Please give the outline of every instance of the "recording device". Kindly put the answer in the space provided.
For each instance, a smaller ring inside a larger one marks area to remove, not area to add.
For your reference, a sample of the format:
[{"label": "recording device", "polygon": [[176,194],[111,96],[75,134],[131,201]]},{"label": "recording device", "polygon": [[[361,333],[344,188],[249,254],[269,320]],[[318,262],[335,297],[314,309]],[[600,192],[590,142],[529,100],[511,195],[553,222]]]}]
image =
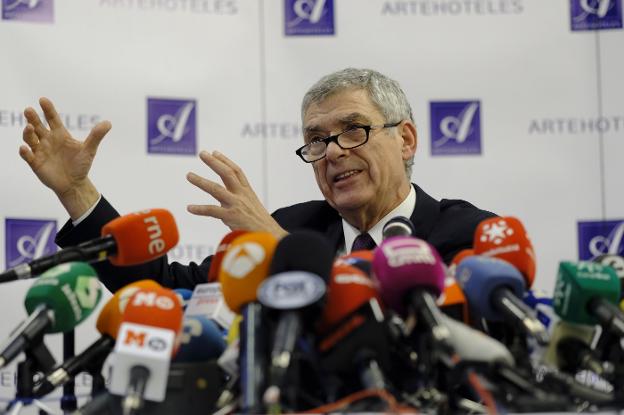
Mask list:
[{"label": "recording device", "polygon": [[269,387],[265,396],[265,401],[279,402],[280,391],[291,362],[296,343],[306,327],[311,330],[311,326],[318,316],[327,288],[327,282],[331,272],[334,255],[325,238],[319,233],[307,231],[299,231],[287,235],[278,242],[269,271],[270,277],[262,283],[258,290],[258,299],[267,308],[275,311],[277,322],[271,352],[271,362],[269,372]]},{"label": "recording device", "polygon": [[180,347],[173,360],[175,362],[202,362],[218,358],[222,354],[226,347],[226,343],[219,328],[216,323],[207,317],[202,315],[196,315],[194,316],[186,316],[183,321]]},{"label": "recording device", "polygon": [[619,279],[614,269],[597,263],[584,261],[576,262],[563,261],[559,265],[559,269],[555,286],[553,300],[555,311],[566,321],[579,324],[599,324],[607,331],[619,337],[624,337],[624,316],[618,307],[621,295],[621,288]]},{"label": "recording device", "polygon": [[526,287],[531,287],[535,278],[536,268],[536,262],[534,250],[532,244],[522,223],[516,217],[493,217],[485,220],[480,223],[475,231],[473,243],[473,247],[475,255],[497,258],[506,261],[511,264],[521,273],[524,278],[526,283]]},{"label": "recording device", "polygon": [[322,364],[327,373],[335,373],[348,384],[355,368],[358,374],[359,384],[366,389],[385,389],[389,384],[384,374],[384,369],[390,366],[390,349],[384,324],[384,316],[375,284],[365,272],[353,266],[335,263],[330,277],[326,302],[316,329],[320,337],[317,347],[322,354]]},{"label": "recording device", "polygon": [[263,326],[262,306],[257,302],[257,289],[269,273],[269,268],[277,243],[275,237],[269,233],[261,232],[250,232],[235,239],[229,246],[223,258],[219,275],[223,297],[230,310],[238,314],[242,314],[242,319],[240,325],[240,385],[242,397],[241,402],[242,411],[256,413],[261,411],[262,405],[260,398],[261,389],[264,382],[264,373],[266,366],[266,337]]},{"label": "recording device", "polygon": [[443,264],[435,248],[423,240],[411,237],[401,237],[397,236],[383,241],[374,254],[373,267],[376,278],[379,283],[380,294],[386,305],[404,317],[411,313],[415,313],[418,317],[418,321],[423,323],[431,334],[435,342],[448,352],[452,350],[449,330],[442,318],[442,314],[435,301],[444,288],[445,272]]},{"label": "recording device", "polygon": [[140,264],[157,258],[163,255],[178,243],[179,236],[175,221],[171,213],[164,209],[152,209],[121,216],[107,223],[101,230],[101,237],[87,241],[73,247],[66,248],[54,254],[25,263],[6,271],[0,275],[0,282],[5,282],[35,277],[56,265],[72,261],[87,261],[92,262],[101,261],[107,258],[116,266],[126,266]]},{"label": "recording device", "polygon": [[216,250],[212,258],[208,274],[207,281],[208,283],[215,282],[219,281],[219,275],[223,258],[230,244],[238,237],[247,233],[249,231],[239,230],[234,230],[225,235],[218,245]]},{"label": "recording device", "polygon": [[91,372],[99,372],[106,358],[114,347],[119,327],[122,321],[124,309],[130,297],[141,289],[160,288],[159,284],[152,280],[141,280],[128,285],[117,291],[104,306],[96,322],[96,327],[102,336],[81,353],[67,360],[47,375],[34,391],[35,397],[41,397],[50,393],[56,388],[65,384],[81,372],[89,368],[93,368]]},{"label": "recording device", "polygon": [[77,262],[70,262],[53,267],[46,272],[31,286],[26,295],[24,303],[26,310],[29,315],[12,333],[10,337],[0,349],[0,367],[6,366],[21,352],[38,345],[42,340],[44,334],[66,332],[71,330],[87,318],[97,306],[101,296],[100,284],[95,271],[92,267],[85,263]]},{"label": "recording device", "polygon": [[472,256],[461,261],[457,268],[456,278],[464,293],[472,310],[485,319],[491,321],[506,321],[518,327],[526,334],[536,339],[539,343],[544,345],[548,344],[548,333],[543,324],[536,318],[535,314],[521,299],[525,290],[525,280],[518,270],[507,262],[499,259],[481,256]]},{"label": "recording device", "polygon": [[176,338],[181,329],[183,312],[181,304],[176,294],[171,290],[161,288],[138,290],[130,299],[126,306],[114,350],[112,370],[110,379],[109,392],[118,395],[123,395],[122,406],[124,414],[136,413],[143,406],[144,400],[161,402],[164,400],[171,357],[177,350]]},{"label": "recording device", "polygon": [[398,236],[412,236],[415,230],[411,220],[403,216],[394,217],[384,225],[382,232],[382,236],[384,240],[391,237]]}]

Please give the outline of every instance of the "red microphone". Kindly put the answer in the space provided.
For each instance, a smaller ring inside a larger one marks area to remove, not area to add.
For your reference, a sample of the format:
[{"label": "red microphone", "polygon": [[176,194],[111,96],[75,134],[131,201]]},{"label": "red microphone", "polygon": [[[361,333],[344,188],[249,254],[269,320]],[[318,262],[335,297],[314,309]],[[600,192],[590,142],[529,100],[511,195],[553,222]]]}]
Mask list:
[{"label": "red microphone", "polygon": [[536,267],[536,262],[534,250],[531,242],[522,223],[516,217],[495,217],[484,220],[480,223],[475,231],[473,244],[475,255],[481,255],[505,260],[511,264],[524,276],[528,288],[531,287],[535,277]]},{"label": "red microphone", "polygon": [[219,273],[221,269],[221,264],[224,256],[228,248],[233,241],[238,237],[247,233],[249,231],[241,230],[234,230],[225,235],[220,242],[212,259],[207,278],[208,283],[218,282],[219,278]]},{"label": "red microphone", "polygon": [[440,309],[446,314],[454,318],[467,324],[470,324],[469,306],[461,288],[455,280],[455,271],[458,264],[466,257],[475,255],[474,250],[472,249],[464,249],[457,253],[452,260],[448,270],[449,273],[452,278],[447,278],[445,281],[445,287],[438,301],[439,303],[441,300]]}]

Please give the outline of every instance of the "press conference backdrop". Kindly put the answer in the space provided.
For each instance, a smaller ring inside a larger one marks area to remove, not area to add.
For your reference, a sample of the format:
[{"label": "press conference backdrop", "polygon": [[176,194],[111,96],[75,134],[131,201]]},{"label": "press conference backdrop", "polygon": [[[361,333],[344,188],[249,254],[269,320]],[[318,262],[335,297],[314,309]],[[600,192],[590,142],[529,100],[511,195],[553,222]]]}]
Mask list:
[{"label": "press conference backdrop", "polygon": [[[39,96],[51,97],[72,135],[82,139],[99,120],[111,120],[113,128],[102,143],[90,175],[97,186],[121,213],[160,206],[173,211],[181,231],[181,242],[169,255],[180,262],[198,261],[208,255],[228,229],[218,221],[186,213],[186,204],[216,202],[184,179],[188,171],[219,180],[196,156],[200,150],[219,150],[239,164],[269,210],[320,197],[310,166],[301,162],[293,151],[301,145],[300,101],[304,93],[320,76],[345,67],[372,67],[400,81],[412,105],[419,134],[412,180],[435,198],[461,198],[499,214],[518,216],[526,226],[536,248],[538,270],[534,286],[552,293],[558,261],[592,257],[605,252],[624,253],[624,193],[622,189],[624,145],[624,37],[621,0],[29,0],[2,0],[0,78],[0,159],[2,167],[0,221],[1,264],[6,268],[56,250],[52,238],[68,218],[53,193],[41,185],[18,154],[26,106],[36,106]],[[26,315],[21,301],[32,281],[2,285],[0,337],[4,337]],[[96,338],[93,316],[78,329],[78,351]],[[0,397],[13,395],[12,368],[0,374]],[[50,342],[60,357],[59,336]]]}]

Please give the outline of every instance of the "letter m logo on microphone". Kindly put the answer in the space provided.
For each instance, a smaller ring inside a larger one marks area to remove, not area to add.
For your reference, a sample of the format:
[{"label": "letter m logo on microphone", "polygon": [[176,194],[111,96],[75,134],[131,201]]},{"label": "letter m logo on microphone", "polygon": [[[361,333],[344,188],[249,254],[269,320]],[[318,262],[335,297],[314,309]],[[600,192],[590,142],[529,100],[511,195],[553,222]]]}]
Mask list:
[{"label": "letter m logo on microphone", "polygon": [[196,122],[196,101],[191,99],[174,99],[148,98],[147,103],[147,130],[148,134],[147,141],[147,147],[148,153],[163,154],[186,155],[195,155],[197,151],[197,142],[196,137],[197,133]]},{"label": "letter m logo on microphone", "polygon": [[570,0],[571,31],[601,30],[606,29],[617,29],[623,27],[622,10],[622,0]]},{"label": "letter m logo on microphone", "polygon": [[430,102],[431,156],[447,155],[468,155],[481,154],[481,126],[480,101],[475,100],[473,101],[444,101]]},{"label": "letter m logo on microphone", "polygon": [[619,220],[599,221],[579,221],[577,225],[578,237],[579,260],[589,260],[605,254],[611,254],[624,256],[624,219]]},{"label": "letter m logo on microphone", "polygon": [[57,251],[57,247],[54,241],[57,229],[56,220],[17,219],[5,218],[5,268],[11,268],[23,263],[28,262],[43,256],[52,254]]}]

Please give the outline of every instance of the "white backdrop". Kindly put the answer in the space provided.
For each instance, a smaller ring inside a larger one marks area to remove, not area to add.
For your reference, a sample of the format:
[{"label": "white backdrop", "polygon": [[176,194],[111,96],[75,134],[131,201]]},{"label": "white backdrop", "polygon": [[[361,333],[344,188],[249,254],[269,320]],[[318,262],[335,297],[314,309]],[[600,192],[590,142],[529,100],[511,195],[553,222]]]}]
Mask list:
[{"label": "white backdrop", "polygon": [[[15,219],[54,219],[59,230],[67,217],[53,193],[41,185],[18,155],[24,121],[20,114],[26,106],[35,106],[40,95],[52,98],[77,138],[84,138],[95,121],[109,119],[114,127],[102,143],[90,177],[121,213],[161,206],[174,212],[181,232],[181,242],[170,257],[184,263],[208,256],[228,229],[221,222],[186,214],[186,204],[214,202],[184,179],[188,171],[218,179],[195,155],[148,154],[147,98],[194,99],[196,148],[222,151],[242,167],[269,210],[297,202],[320,198],[310,166],[303,164],[293,152],[300,144],[300,100],[307,89],[324,74],[349,66],[375,68],[400,82],[412,105],[420,139],[412,179],[435,198],[463,198],[484,209],[521,218],[532,238],[538,258],[537,288],[552,292],[559,260],[578,258],[577,221],[624,220],[624,194],[621,190],[624,148],[624,41],[621,0],[589,0],[582,7],[580,0],[259,0],[38,0],[30,10],[24,0],[2,0],[0,78],[5,80],[0,91],[0,159],[2,168],[0,217]],[[430,102],[480,101],[481,154],[432,156]],[[25,316],[22,301],[31,281],[2,285],[0,337],[5,336]],[[78,351],[95,339],[94,315],[78,329]],[[0,396],[10,397],[13,392],[11,368],[0,373]],[[300,20],[288,30],[309,29],[317,34],[286,35],[286,23]],[[572,30],[580,22],[593,22],[597,30]],[[60,336],[50,341],[56,351],[60,350]],[[4,238],[0,238],[0,248],[11,249]],[[5,235],[5,220],[0,223],[0,234]],[[603,16],[599,5],[609,3]]]}]

